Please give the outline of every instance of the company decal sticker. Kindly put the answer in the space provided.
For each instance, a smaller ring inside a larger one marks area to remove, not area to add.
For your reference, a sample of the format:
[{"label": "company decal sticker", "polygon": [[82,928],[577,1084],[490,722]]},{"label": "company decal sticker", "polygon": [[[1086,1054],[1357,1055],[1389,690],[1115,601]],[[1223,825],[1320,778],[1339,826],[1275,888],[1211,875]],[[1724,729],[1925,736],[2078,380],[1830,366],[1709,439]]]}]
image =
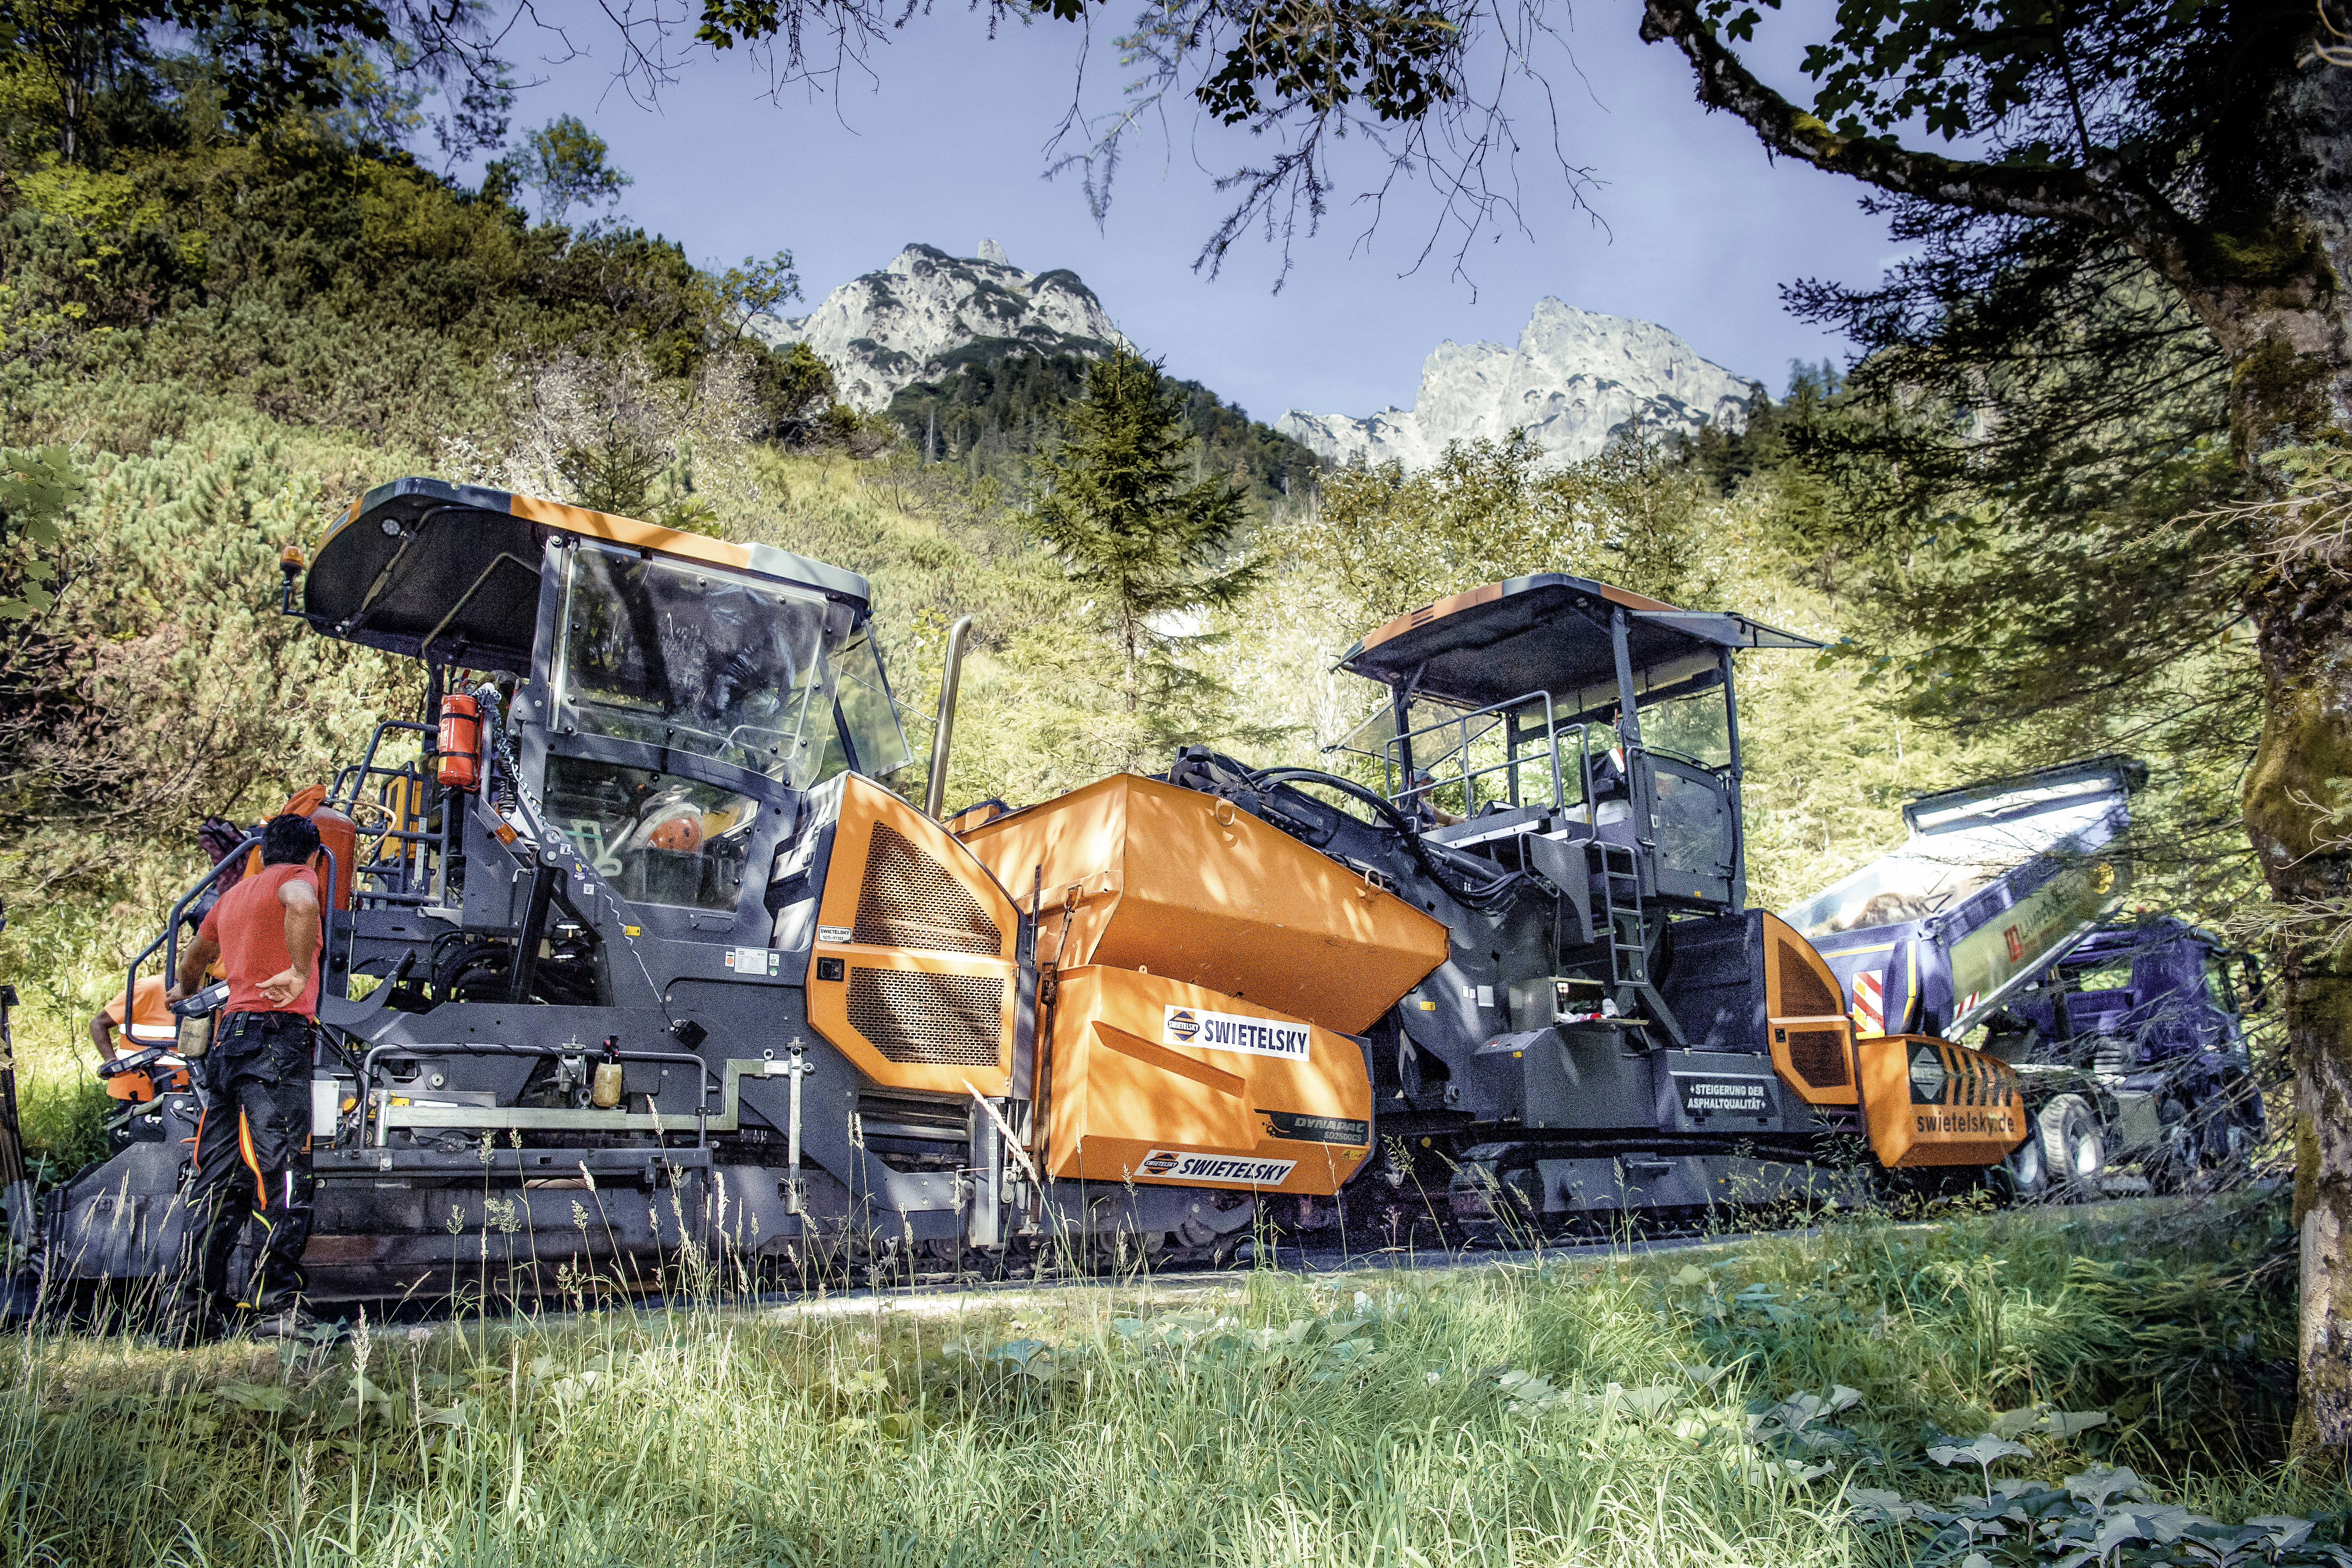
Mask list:
[{"label": "company decal sticker", "polygon": [[1927,1108],[1915,1112],[1915,1134],[1987,1137],[2014,1140],[2021,1136],[2016,1112],[2008,1110],[1957,1107],[1946,1109]]},{"label": "company decal sticker", "polygon": [[1163,1043],[1305,1062],[1309,1058],[1309,1029],[1304,1025],[1169,1005],[1164,1006]]},{"label": "company decal sticker", "polygon": [[782,953],[774,950],[749,947],[737,947],[727,953],[725,963],[739,975],[757,977],[775,977],[781,973]]},{"label": "company decal sticker", "polygon": [[816,929],[819,941],[835,943],[848,943],[852,939],[853,931],[851,927],[845,926],[821,925]]},{"label": "company decal sticker", "polygon": [[1139,1176],[1187,1184],[1259,1187],[1277,1186],[1296,1167],[1297,1162],[1155,1149],[1146,1153],[1136,1173]]},{"label": "company decal sticker", "polygon": [[1940,1100],[1948,1076],[1939,1055],[1932,1046],[1921,1045],[1915,1048],[1909,1059],[1908,1075],[1914,1103],[1936,1103]]},{"label": "company decal sticker", "polygon": [[1286,1140],[1356,1147],[1369,1147],[1370,1127],[1367,1121],[1260,1109],[1259,1114],[1266,1118],[1271,1135]]}]

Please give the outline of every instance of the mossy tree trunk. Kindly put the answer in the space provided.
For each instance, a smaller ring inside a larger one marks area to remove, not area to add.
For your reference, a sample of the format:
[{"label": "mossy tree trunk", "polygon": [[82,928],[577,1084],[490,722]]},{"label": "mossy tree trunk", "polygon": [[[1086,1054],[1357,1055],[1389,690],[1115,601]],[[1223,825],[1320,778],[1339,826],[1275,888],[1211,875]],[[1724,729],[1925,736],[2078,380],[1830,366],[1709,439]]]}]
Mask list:
[{"label": "mossy tree trunk", "polygon": [[[2296,537],[2297,510],[2254,510],[2256,572],[2246,607],[2254,624],[2264,691],[2263,736],[2243,788],[2244,822],[2273,900],[2286,910],[2336,906],[2352,891],[2352,852],[2342,814],[2352,810],[2352,578],[2340,547]],[[2297,1449],[2352,1447],[2352,967],[2320,929],[2287,926],[2278,959],[2284,987],[2283,1014],[2294,1080],[2296,1173],[2294,1208],[2302,1247]],[[2235,289],[2208,300],[2209,322],[2231,355],[2232,436],[2257,495],[2274,480],[2260,458],[2284,446],[2344,441],[2352,426],[2352,363],[2331,267],[2259,304]],[[2341,225],[2326,247],[2340,257]]]}]

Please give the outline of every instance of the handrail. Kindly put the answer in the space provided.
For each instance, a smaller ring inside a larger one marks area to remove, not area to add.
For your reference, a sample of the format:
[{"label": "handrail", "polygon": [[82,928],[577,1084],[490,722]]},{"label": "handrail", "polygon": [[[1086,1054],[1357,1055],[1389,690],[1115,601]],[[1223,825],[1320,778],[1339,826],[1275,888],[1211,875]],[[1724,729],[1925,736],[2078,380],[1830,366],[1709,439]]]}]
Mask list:
[{"label": "handrail", "polygon": [[[1470,747],[1496,726],[1489,723],[1475,738],[1467,733],[1472,721],[1490,714],[1514,732],[1517,710],[1538,701],[1542,704],[1544,745],[1551,783],[1551,808],[1559,810],[1565,804],[1559,770],[1559,742],[1564,732],[1557,721],[1550,692],[1538,690],[1458,714],[1391,738],[1383,746],[1384,782],[1401,781],[1404,787],[1389,792],[1391,802],[1401,805],[1423,800],[1442,783],[1459,781],[1465,784],[1465,816],[1475,813],[1474,779],[1494,773],[1510,772],[1512,794],[1517,794],[1517,770],[1532,760],[1517,756],[1515,744],[1506,743],[1504,761],[1475,768],[1471,767]],[[1404,760],[1412,755],[1411,742],[1419,737],[1459,728],[1463,739],[1434,760],[1439,763],[1457,754],[1462,758],[1462,771],[1452,778],[1439,780],[1430,766],[1416,770],[1430,775],[1430,784],[1417,786]],[[1581,722],[1567,727],[1578,733],[1583,797],[1589,802],[1591,793],[1589,727]]]},{"label": "handrail", "polygon": [[[432,727],[416,721],[384,720],[376,725],[362,758],[356,769],[346,770],[341,776],[352,778],[352,788],[349,795],[330,795],[328,805],[332,805],[340,798],[345,806],[355,807],[368,774],[381,773],[387,776],[397,776],[405,769],[377,769],[373,763],[384,733],[388,730],[412,731],[429,737],[436,733]],[[424,754],[431,754],[432,747],[425,747]]]},{"label": "handrail", "polygon": [[[602,1049],[582,1046],[579,1049],[484,1041],[419,1044],[402,1042],[381,1043],[372,1047],[362,1058],[359,1086],[364,1093],[376,1088],[377,1058],[387,1055],[425,1058],[438,1055],[500,1055],[555,1060],[566,1057],[604,1058]],[[695,1116],[698,1146],[708,1139],[709,1101],[714,1089],[709,1061],[693,1053],[615,1049],[607,1059],[690,1064],[698,1069],[698,1100]],[[379,1148],[384,1125],[379,1117]],[[510,1107],[483,1107],[487,1110],[515,1109]],[[397,1092],[387,1082],[385,1093]]]},{"label": "handrail", "polygon": [[123,997],[125,1035],[134,1014],[134,1000],[139,967],[161,947],[166,948],[167,987],[176,972],[176,935],[182,915],[187,905],[249,849],[259,847],[260,835],[256,833],[247,837],[226,853],[181,897],[171,910],[163,931],[131,961]]}]

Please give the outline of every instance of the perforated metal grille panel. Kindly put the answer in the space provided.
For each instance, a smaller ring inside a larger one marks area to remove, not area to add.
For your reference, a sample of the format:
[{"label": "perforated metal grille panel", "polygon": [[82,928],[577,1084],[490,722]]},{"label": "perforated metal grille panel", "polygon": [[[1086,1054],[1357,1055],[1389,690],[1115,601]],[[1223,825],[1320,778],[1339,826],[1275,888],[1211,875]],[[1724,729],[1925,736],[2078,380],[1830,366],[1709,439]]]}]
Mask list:
[{"label": "perforated metal grille panel", "polygon": [[1780,994],[1779,1014],[1788,1016],[1838,1016],[1846,1011],[1838,994],[1823,982],[1795,944],[1783,942],[1776,943],[1774,955]]},{"label": "perforated metal grille panel", "polygon": [[994,920],[965,887],[953,880],[937,862],[887,823],[877,822],[874,827],[856,917],[855,939],[861,943],[995,956],[1002,956],[1002,934]]},{"label": "perforated metal grille panel", "polygon": [[846,1020],[887,1059],[896,1063],[992,1066],[999,1061],[1005,981],[993,976],[942,974],[854,967],[850,972],[846,1000]]},{"label": "perforated metal grille panel", "polygon": [[1791,1029],[1788,1037],[1788,1052],[1790,1067],[1807,1086],[1817,1089],[1845,1087],[1851,1079],[1843,1032],[1832,1029],[1801,1030]]}]

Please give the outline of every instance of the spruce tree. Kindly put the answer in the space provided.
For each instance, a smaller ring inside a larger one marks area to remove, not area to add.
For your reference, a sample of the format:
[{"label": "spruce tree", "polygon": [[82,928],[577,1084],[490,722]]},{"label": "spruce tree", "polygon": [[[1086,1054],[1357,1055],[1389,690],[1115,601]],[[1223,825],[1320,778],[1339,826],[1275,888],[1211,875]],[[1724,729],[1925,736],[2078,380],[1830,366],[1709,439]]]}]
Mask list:
[{"label": "spruce tree", "polygon": [[1146,746],[1172,741],[1202,698],[1214,696],[1214,682],[1182,662],[1183,652],[1207,639],[1192,626],[1208,612],[1234,606],[1263,580],[1262,563],[1240,554],[1246,513],[1246,492],[1222,472],[1190,478],[1192,437],[1184,421],[1182,399],[1154,363],[1121,350],[1090,366],[1085,395],[1066,415],[1063,437],[1043,461],[1030,522],[1037,535],[1062,555],[1070,580],[1091,595],[1092,619],[1118,658],[1117,702],[1128,721],[1125,763],[1135,766]]}]

